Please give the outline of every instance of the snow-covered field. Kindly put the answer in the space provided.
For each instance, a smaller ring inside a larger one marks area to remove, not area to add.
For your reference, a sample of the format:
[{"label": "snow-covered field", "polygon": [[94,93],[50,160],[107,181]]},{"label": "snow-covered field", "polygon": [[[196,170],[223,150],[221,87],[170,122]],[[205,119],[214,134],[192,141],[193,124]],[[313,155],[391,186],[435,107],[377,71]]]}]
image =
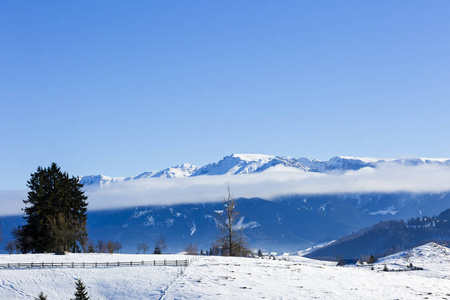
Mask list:
[{"label": "snow-covered field", "polygon": [[[289,261],[247,258],[206,257],[195,260],[185,270],[178,267],[156,267],[150,266],[73,269],[69,268],[21,269],[0,269],[0,299],[33,299],[42,291],[51,299],[70,299],[75,291],[75,281],[78,277],[84,282],[92,299],[296,299],[450,299],[450,249],[434,244],[428,244],[423,246],[382,259],[371,270],[371,266],[353,266],[337,267],[334,263],[313,260],[301,257],[289,257]],[[187,257],[180,255],[162,255],[88,254],[71,254],[64,256],[44,255],[0,255],[0,263],[17,262],[41,262],[82,261],[86,262],[101,261],[132,261],[162,259],[182,259]],[[425,269],[418,271],[409,271],[405,266],[411,264]],[[389,268],[403,271],[383,272],[384,264]]]}]

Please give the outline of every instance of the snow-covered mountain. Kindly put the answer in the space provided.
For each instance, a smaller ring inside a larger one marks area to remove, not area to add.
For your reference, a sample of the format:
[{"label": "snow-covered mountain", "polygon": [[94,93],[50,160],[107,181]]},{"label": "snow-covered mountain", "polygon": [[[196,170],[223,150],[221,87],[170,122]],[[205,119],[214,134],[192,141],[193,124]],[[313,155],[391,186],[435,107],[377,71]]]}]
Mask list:
[{"label": "snow-covered mountain", "polygon": [[158,172],[145,172],[139,175],[132,178],[133,179],[148,178],[152,177],[165,178],[173,178],[188,177],[190,176],[200,168],[200,167],[191,164],[185,163],[180,165],[168,168]]},{"label": "snow-covered mountain", "polygon": [[375,168],[383,164],[394,164],[408,166],[413,166],[429,164],[450,166],[450,158],[439,158],[435,159],[429,158],[384,159],[360,157],[336,156],[327,161],[311,160],[304,158],[297,158],[257,154],[232,154],[215,163],[211,163],[201,167],[186,163],[159,171],[149,171],[133,177],[112,177],[101,175],[90,175],[80,177],[80,182],[85,185],[97,185],[104,186],[114,182],[128,180],[133,180],[145,178],[173,178],[190,177],[208,175],[236,175],[263,172],[275,166],[283,166],[289,168],[293,168],[308,172],[330,173],[331,172],[343,172],[351,170],[357,170],[368,167]]},{"label": "snow-covered mountain", "polygon": [[[336,156],[327,161],[312,160],[304,158],[251,154],[232,154],[218,161],[201,167],[189,164],[184,164],[158,171],[147,172],[131,177],[110,177],[102,175],[82,176],[79,181],[85,185],[90,203],[88,222],[89,237],[94,240],[116,240],[122,243],[124,252],[134,253],[137,244],[142,241],[153,241],[161,234],[166,237],[171,252],[181,251],[190,241],[205,249],[209,248],[217,234],[216,211],[223,209],[220,197],[225,190],[225,182],[230,178],[219,175],[233,176],[233,190],[237,198],[237,207],[242,217],[242,225],[252,247],[278,251],[296,251],[333,240],[379,222],[394,219],[398,220],[427,215],[431,216],[450,208],[450,192],[445,189],[434,189],[435,185],[430,189],[393,189],[392,186],[404,184],[404,178],[412,169],[417,169],[411,179],[406,178],[406,182],[413,182],[414,186],[422,181],[431,182],[437,181],[439,187],[445,184],[448,171],[432,176],[437,171],[448,170],[450,159],[411,158],[407,159],[379,159],[375,158]],[[11,230],[24,222],[21,216],[12,216],[7,218],[2,218],[4,241],[8,240]],[[365,187],[359,190],[339,189],[343,184]],[[447,168],[420,168],[427,165],[441,165]],[[399,169],[404,171],[389,177],[390,172]],[[329,185],[335,185],[331,192],[323,193]],[[307,188],[316,184],[315,192],[311,193]],[[387,187],[378,191],[379,181]],[[358,181],[362,174],[370,174],[362,181]],[[263,189],[272,192],[258,195]],[[145,180],[149,178],[163,178],[160,180]],[[389,182],[377,179],[387,177]],[[297,189],[298,185],[302,185],[302,189]],[[437,179],[444,177],[442,182]]]},{"label": "snow-covered mountain", "polygon": [[192,176],[209,175],[222,175],[226,174],[230,175],[247,174],[257,172],[259,168],[265,165],[271,161],[276,157],[268,155],[248,154],[234,154],[225,157],[217,163],[211,163],[205,166],[200,168],[192,174]]},{"label": "snow-covered mountain", "polygon": [[102,175],[86,175],[88,176],[83,176],[79,177],[79,182],[86,186],[88,185],[99,186],[107,186],[111,184],[111,183],[123,181],[127,178],[123,177],[113,177]]}]

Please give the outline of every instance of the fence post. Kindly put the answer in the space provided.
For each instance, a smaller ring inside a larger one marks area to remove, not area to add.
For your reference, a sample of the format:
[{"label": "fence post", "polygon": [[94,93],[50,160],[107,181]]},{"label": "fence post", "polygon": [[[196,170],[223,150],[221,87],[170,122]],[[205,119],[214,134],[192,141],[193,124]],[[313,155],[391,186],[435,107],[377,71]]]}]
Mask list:
[{"label": "fence post", "polygon": [[107,262],[106,261],[106,266],[109,267],[109,263]]},{"label": "fence post", "polygon": [[166,259],[164,259],[164,266],[166,266]]},{"label": "fence post", "polygon": [[44,262],[42,262],[42,267],[44,267]]},{"label": "fence post", "polygon": [[74,262],[72,262],[72,268],[74,268]]},{"label": "fence post", "polygon": [[144,261],[142,261],[142,265],[144,265]]},{"label": "fence post", "polygon": [[95,262],[95,267],[97,267],[97,262]]},{"label": "fence post", "polygon": [[154,260],[154,266],[156,266],[156,260]]}]

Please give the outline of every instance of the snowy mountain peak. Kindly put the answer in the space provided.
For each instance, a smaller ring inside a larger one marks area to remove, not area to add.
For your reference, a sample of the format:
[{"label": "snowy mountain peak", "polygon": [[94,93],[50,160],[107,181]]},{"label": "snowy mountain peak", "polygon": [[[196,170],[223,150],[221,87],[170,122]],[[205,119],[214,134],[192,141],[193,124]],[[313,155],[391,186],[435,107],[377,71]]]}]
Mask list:
[{"label": "snowy mountain peak", "polygon": [[79,177],[79,182],[84,185],[91,185],[106,186],[114,182],[119,182],[125,180],[125,178],[123,177],[112,177],[101,175],[86,175],[88,176],[83,176]]},{"label": "snowy mountain peak", "polygon": [[166,169],[156,173],[151,177],[172,178],[188,177],[190,176],[196,171],[200,168],[200,167],[187,163],[185,163],[180,165],[172,167]]},{"label": "snowy mountain peak", "polygon": [[258,169],[265,164],[271,161],[275,157],[270,155],[250,154],[231,154],[233,155],[226,156],[218,162],[209,164],[201,168],[194,172],[193,176],[208,175],[222,175],[226,174],[231,175],[246,174],[255,172]]},{"label": "snowy mountain peak", "polygon": [[232,154],[231,157],[237,158],[241,160],[246,162],[261,161],[267,162],[274,158],[275,156],[270,155],[258,154]]},{"label": "snowy mountain peak", "polygon": [[187,163],[185,163],[180,165],[167,168],[158,172],[145,172],[135,177],[132,179],[151,178],[176,178],[187,177],[191,176],[194,172],[200,168],[200,167]]},{"label": "snowy mountain peak", "polygon": [[124,177],[110,177],[102,175],[93,175],[80,177],[80,182],[86,185],[96,185],[103,186],[118,181],[139,179],[146,178],[177,178],[207,175],[235,175],[255,173],[264,171],[275,166],[282,166],[288,168],[295,168],[307,172],[317,172],[321,173],[340,172],[345,172],[351,170],[357,170],[368,167],[375,168],[382,164],[398,164],[406,166],[412,166],[428,164],[441,164],[450,166],[450,159],[444,158],[433,159],[428,158],[381,159],[366,157],[338,156],[332,157],[329,161],[312,160],[305,158],[297,158],[259,154],[232,154],[222,158],[221,160],[215,163],[211,163],[201,167],[186,163],[159,171],[145,172],[134,177],[122,178]]}]

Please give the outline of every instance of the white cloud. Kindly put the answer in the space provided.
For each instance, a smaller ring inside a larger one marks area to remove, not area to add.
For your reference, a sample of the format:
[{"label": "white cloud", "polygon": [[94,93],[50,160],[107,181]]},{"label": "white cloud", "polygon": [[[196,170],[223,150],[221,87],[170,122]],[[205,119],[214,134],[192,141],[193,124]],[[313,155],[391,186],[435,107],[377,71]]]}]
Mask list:
[{"label": "white cloud", "polygon": [[[439,192],[450,191],[450,167],[435,165],[407,166],[387,164],[375,168],[368,168],[342,173],[327,174],[319,173],[308,173],[292,168],[278,167],[272,168],[262,173],[243,175],[223,175],[165,179],[166,178],[150,178],[113,183],[101,188],[87,188],[86,192],[89,197],[89,209],[93,210],[111,208],[130,207],[144,205],[167,205],[185,203],[198,203],[219,201],[226,193],[226,183],[230,183],[234,197],[260,197],[266,199],[271,199],[283,195],[302,194],[306,195],[311,194],[359,193],[374,192],[411,192],[415,193],[428,192]],[[2,215],[11,214],[20,214],[23,206],[21,199],[25,199],[26,195],[24,191],[17,192],[8,191],[0,193],[0,202],[2,206]]]}]

